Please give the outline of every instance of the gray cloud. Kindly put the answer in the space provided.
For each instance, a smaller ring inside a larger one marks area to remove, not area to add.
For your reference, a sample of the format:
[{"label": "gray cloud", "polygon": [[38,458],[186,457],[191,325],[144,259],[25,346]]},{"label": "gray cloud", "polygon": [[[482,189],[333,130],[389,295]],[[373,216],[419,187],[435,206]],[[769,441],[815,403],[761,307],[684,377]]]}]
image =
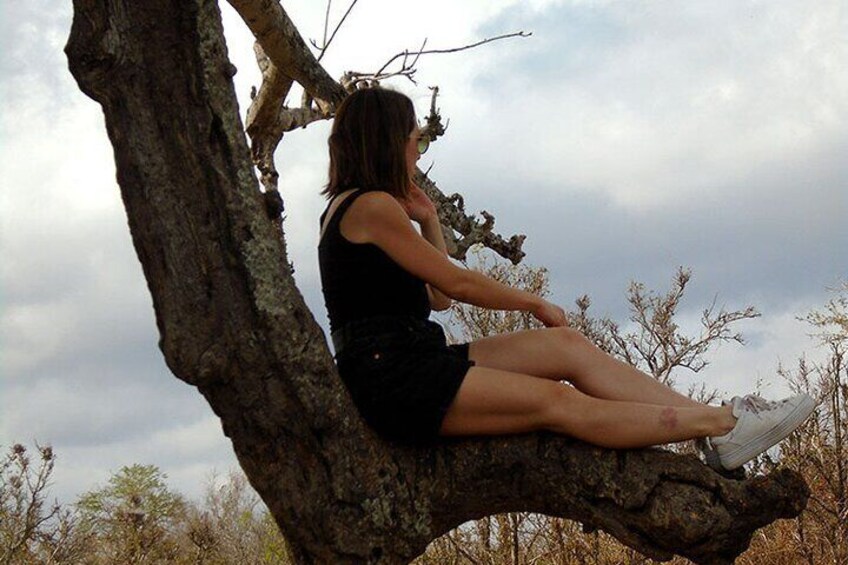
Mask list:
[{"label": "gray cloud", "polygon": [[[526,157],[525,178],[532,181],[556,178],[574,190],[603,190],[627,205],[643,207],[688,199],[695,190],[732,185],[755,167],[802,160],[845,136],[843,116],[848,108],[848,78],[832,69],[847,57],[840,38],[845,16],[827,21],[828,11],[809,10],[809,4],[784,2],[757,6],[757,14],[749,14],[735,4],[720,3],[708,11],[695,11],[687,5],[666,6],[653,13],[644,3],[582,4],[559,6],[529,17],[517,7],[488,26],[495,30],[511,23],[536,30],[538,45],[516,51],[497,71],[482,75],[476,83],[484,103],[497,104],[501,112],[491,116],[489,136]],[[527,127],[515,128],[519,118]],[[499,161],[501,170],[510,162]]]},{"label": "gray cloud", "polygon": [[[800,295],[824,295],[824,286],[832,286],[848,270],[848,236],[843,226],[846,208],[844,198],[830,188],[844,183],[848,175],[841,161],[842,148],[834,148],[809,170],[785,171],[782,180],[771,175],[756,180],[760,185],[752,191],[750,182],[730,200],[693,196],[690,205],[650,211],[634,210],[615,203],[605,193],[562,192],[555,186],[537,185],[518,194],[512,187],[520,185],[520,179],[494,179],[482,189],[466,191],[467,203],[495,212],[501,233],[527,233],[528,262],[550,268],[555,299],[567,303],[579,294],[589,293],[600,308],[619,318],[625,315],[623,293],[630,279],[640,280],[655,288],[665,288],[677,266],[690,266],[696,275],[691,288],[692,307],[699,308],[715,294],[739,306],[750,302],[763,309],[780,308]],[[824,195],[820,187],[828,187]]]},{"label": "gray cloud", "polygon": [[52,0],[31,0],[4,7],[0,25],[0,74],[3,78],[2,84],[4,105],[11,108],[28,99],[42,96],[42,104],[58,108],[74,97],[74,92],[66,88],[67,61],[62,50],[66,42],[72,15],[71,3],[58,3]]}]

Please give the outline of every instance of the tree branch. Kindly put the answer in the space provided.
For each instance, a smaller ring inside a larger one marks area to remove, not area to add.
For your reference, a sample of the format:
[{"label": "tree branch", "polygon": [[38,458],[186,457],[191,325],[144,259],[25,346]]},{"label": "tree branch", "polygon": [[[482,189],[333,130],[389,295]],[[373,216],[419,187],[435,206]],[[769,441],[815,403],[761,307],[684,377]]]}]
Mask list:
[{"label": "tree branch", "polygon": [[278,175],[274,161],[273,154],[283,135],[286,121],[284,117],[285,108],[281,106],[293,83],[292,79],[280,71],[266,55],[260,44],[256,41],[254,49],[258,65],[262,74],[262,83],[258,92],[253,98],[246,117],[246,130],[251,139],[251,149],[253,161],[260,173],[260,180],[267,192],[276,191]]},{"label": "tree branch", "polygon": [[323,112],[329,114],[332,110],[344,97],[346,93],[339,83],[332,79],[317,61],[278,0],[228,0],[245,22],[270,59],[285,75],[295,80],[317,100]]},{"label": "tree branch", "polygon": [[[277,218],[285,206],[277,188],[278,173],[272,156],[284,132],[303,127],[316,120],[332,118],[336,104],[344,97],[344,90],[330,78],[308,49],[280,4],[271,0],[229,0],[251,29],[258,40],[255,50],[264,81],[248,110],[247,129],[252,141],[251,146],[254,163],[260,171],[260,178],[265,190],[266,212],[271,218]],[[462,237],[457,239],[451,230],[444,230],[450,253],[455,259],[464,259],[468,248],[477,243],[485,245],[514,263],[519,262],[524,255],[521,249],[525,236],[513,236],[507,241],[492,232],[494,217],[483,211],[484,221],[481,225],[454,204],[459,196],[445,198],[432,181],[418,171],[417,179],[439,208],[443,224],[460,233]],[[308,102],[301,108],[290,109],[282,106],[282,101],[290,88],[292,79],[303,85],[306,93],[317,98],[321,97],[320,91],[332,93],[325,96],[320,112],[314,110]],[[457,52],[509,37],[528,37],[524,31],[481,40],[471,45],[445,50],[419,51],[414,60],[422,54]],[[434,89],[428,124],[433,139],[444,133],[434,104],[439,89]],[[354,0],[337,27],[336,32],[356,3]]]},{"label": "tree branch", "polygon": [[439,86],[428,87],[432,93],[429,113],[425,119],[425,126],[421,134],[427,135],[431,143],[435,141],[440,137],[444,135],[449,124],[442,124],[440,112],[436,105],[436,101],[439,93]]},{"label": "tree branch", "polygon": [[[480,212],[485,219],[481,224],[472,216],[466,215],[464,208],[464,201],[459,194],[454,194],[448,197],[439,189],[433,181],[417,169],[414,181],[419,187],[423,189],[436,205],[443,227],[449,254],[457,260],[465,260],[469,248],[475,244],[481,244],[491,249],[514,264],[518,264],[523,258],[525,254],[521,248],[526,237],[525,235],[513,235],[509,240],[505,240],[499,235],[493,232],[494,222],[494,217],[485,211]],[[453,231],[460,233],[461,237],[457,238]]]},{"label": "tree branch", "polygon": [[737,481],[721,477],[692,456],[679,455],[660,450],[615,451],[598,448],[553,434],[542,433],[523,436],[485,440],[462,440],[437,449],[435,468],[443,468],[451,477],[451,487],[438,490],[430,504],[434,509],[433,526],[437,533],[492,512],[530,511],[577,520],[591,529],[602,529],[629,546],[653,558],[664,560],[676,553],[699,563],[729,563],[747,548],[754,530],[777,519],[797,516],[804,507],[808,494],[807,486],[795,472],[778,470],[765,477]]},{"label": "tree branch", "polygon": [[[532,32],[520,31],[484,39],[474,43],[455,48],[428,50],[423,50],[423,46],[417,52],[413,52],[416,58],[412,61],[412,66],[421,55],[454,53],[475,48],[484,44],[504,39],[515,37],[528,37],[532,35]],[[378,75],[382,74],[384,70],[396,60],[401,57],[407,57],[410,53],[407,49],[391,57],[375,74]],[[426,38],[423,43],[426,44]]]},{"label": "tree branch", "polygon": [[[354,90],[361,81],[378,81],[397,76],[402,76],[415,83],[413,77],[416,71],[415,66],[421,55],[454,53],[475,48],[484,44],[514,37],[530,37],[533,32],[518,31],[481,40],[472,44],[454,48],[429,50],[425,50],[427,39],[423,40],[421,47],[415,51],[405,50],[394,55],[375,72],[347,71],[342,79],[342,83],[348,91]],[[399,70],[391,72],[383,72],[398,59],[403,59]],[[413,60],[408,60],[411,55]]]},{"label": "tree branch", "polygon": [[330,35],[329,39],[327,39],[327,32],[330,12],[331,0],[328,0],[327,6],[327,10],[325,15],[324,34],[322,42],[322,46],[318,47],[313,41],[313,46],[319,49],[319,55],[316,60],[320,62],[339,30],[342,26],[356,4],[359,0],[353,0],[344,14]]}]

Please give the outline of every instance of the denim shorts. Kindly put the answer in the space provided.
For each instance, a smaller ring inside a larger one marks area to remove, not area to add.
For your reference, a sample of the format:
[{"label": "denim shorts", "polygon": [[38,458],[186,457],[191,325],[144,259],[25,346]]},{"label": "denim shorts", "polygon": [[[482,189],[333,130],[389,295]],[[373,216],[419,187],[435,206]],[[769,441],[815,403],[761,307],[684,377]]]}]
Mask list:
[{"label": "denim shorts", "polygon": [[336,359],[339,373],[363,419],[384,439],[414,444],[431,444],[437,440],[442,421],[469,368],[476,363],[468,358],[469,343],[447,345],[443,328],[435,322],[408,317],[382,316],[351,322],[332,335],[337,348]]}]

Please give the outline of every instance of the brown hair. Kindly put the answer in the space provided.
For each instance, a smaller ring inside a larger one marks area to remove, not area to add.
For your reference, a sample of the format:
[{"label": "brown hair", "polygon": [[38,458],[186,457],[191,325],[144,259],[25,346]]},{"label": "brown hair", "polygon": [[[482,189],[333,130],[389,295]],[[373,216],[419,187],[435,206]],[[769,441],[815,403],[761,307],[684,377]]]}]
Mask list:
[{"label": "brown hair", "polygon": [[355,91],[346,97],[336,110],[332,131],[328,141],[330,159],[328,184],[321,193],[329,199],[347,189],[382,190],[395,196],[404,197],[408,194],[410,181],[406,159],[406,146],[409,135],[416,126],[414,106],[408,97],[398,92],[378,87],[371,87]]}]

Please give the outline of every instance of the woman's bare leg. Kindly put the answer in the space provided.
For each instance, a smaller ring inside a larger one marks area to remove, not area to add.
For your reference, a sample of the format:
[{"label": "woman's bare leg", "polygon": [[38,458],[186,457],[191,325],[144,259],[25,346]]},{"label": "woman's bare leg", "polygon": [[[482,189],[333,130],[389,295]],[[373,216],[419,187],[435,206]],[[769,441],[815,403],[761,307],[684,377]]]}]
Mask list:
[{"label": "woman's bare leg", "polygon": [[668,406],[593,398],[568,385],[549,379],[483,367],[471,367],[443,421],[440,433],[444,435],[494,435],[526,432],[545,429],[560,433],[608,448],[637,448],[726,433],[732,429],[735,421],[729,409],[698,405],[694,407]]},{"label": "woman's bare leg", "polygon": [[577,331],[569,328],[548,328],[536,330],[527,330],[492,336],[473,341],[470,345],[469,357],[479,366],[526,374],[548,379],[567,380],[585,394],[601,399],[638,402],[648,404],[683,407],[702,407],[703,405],[661,383],[654,378],[603,352]]}]

